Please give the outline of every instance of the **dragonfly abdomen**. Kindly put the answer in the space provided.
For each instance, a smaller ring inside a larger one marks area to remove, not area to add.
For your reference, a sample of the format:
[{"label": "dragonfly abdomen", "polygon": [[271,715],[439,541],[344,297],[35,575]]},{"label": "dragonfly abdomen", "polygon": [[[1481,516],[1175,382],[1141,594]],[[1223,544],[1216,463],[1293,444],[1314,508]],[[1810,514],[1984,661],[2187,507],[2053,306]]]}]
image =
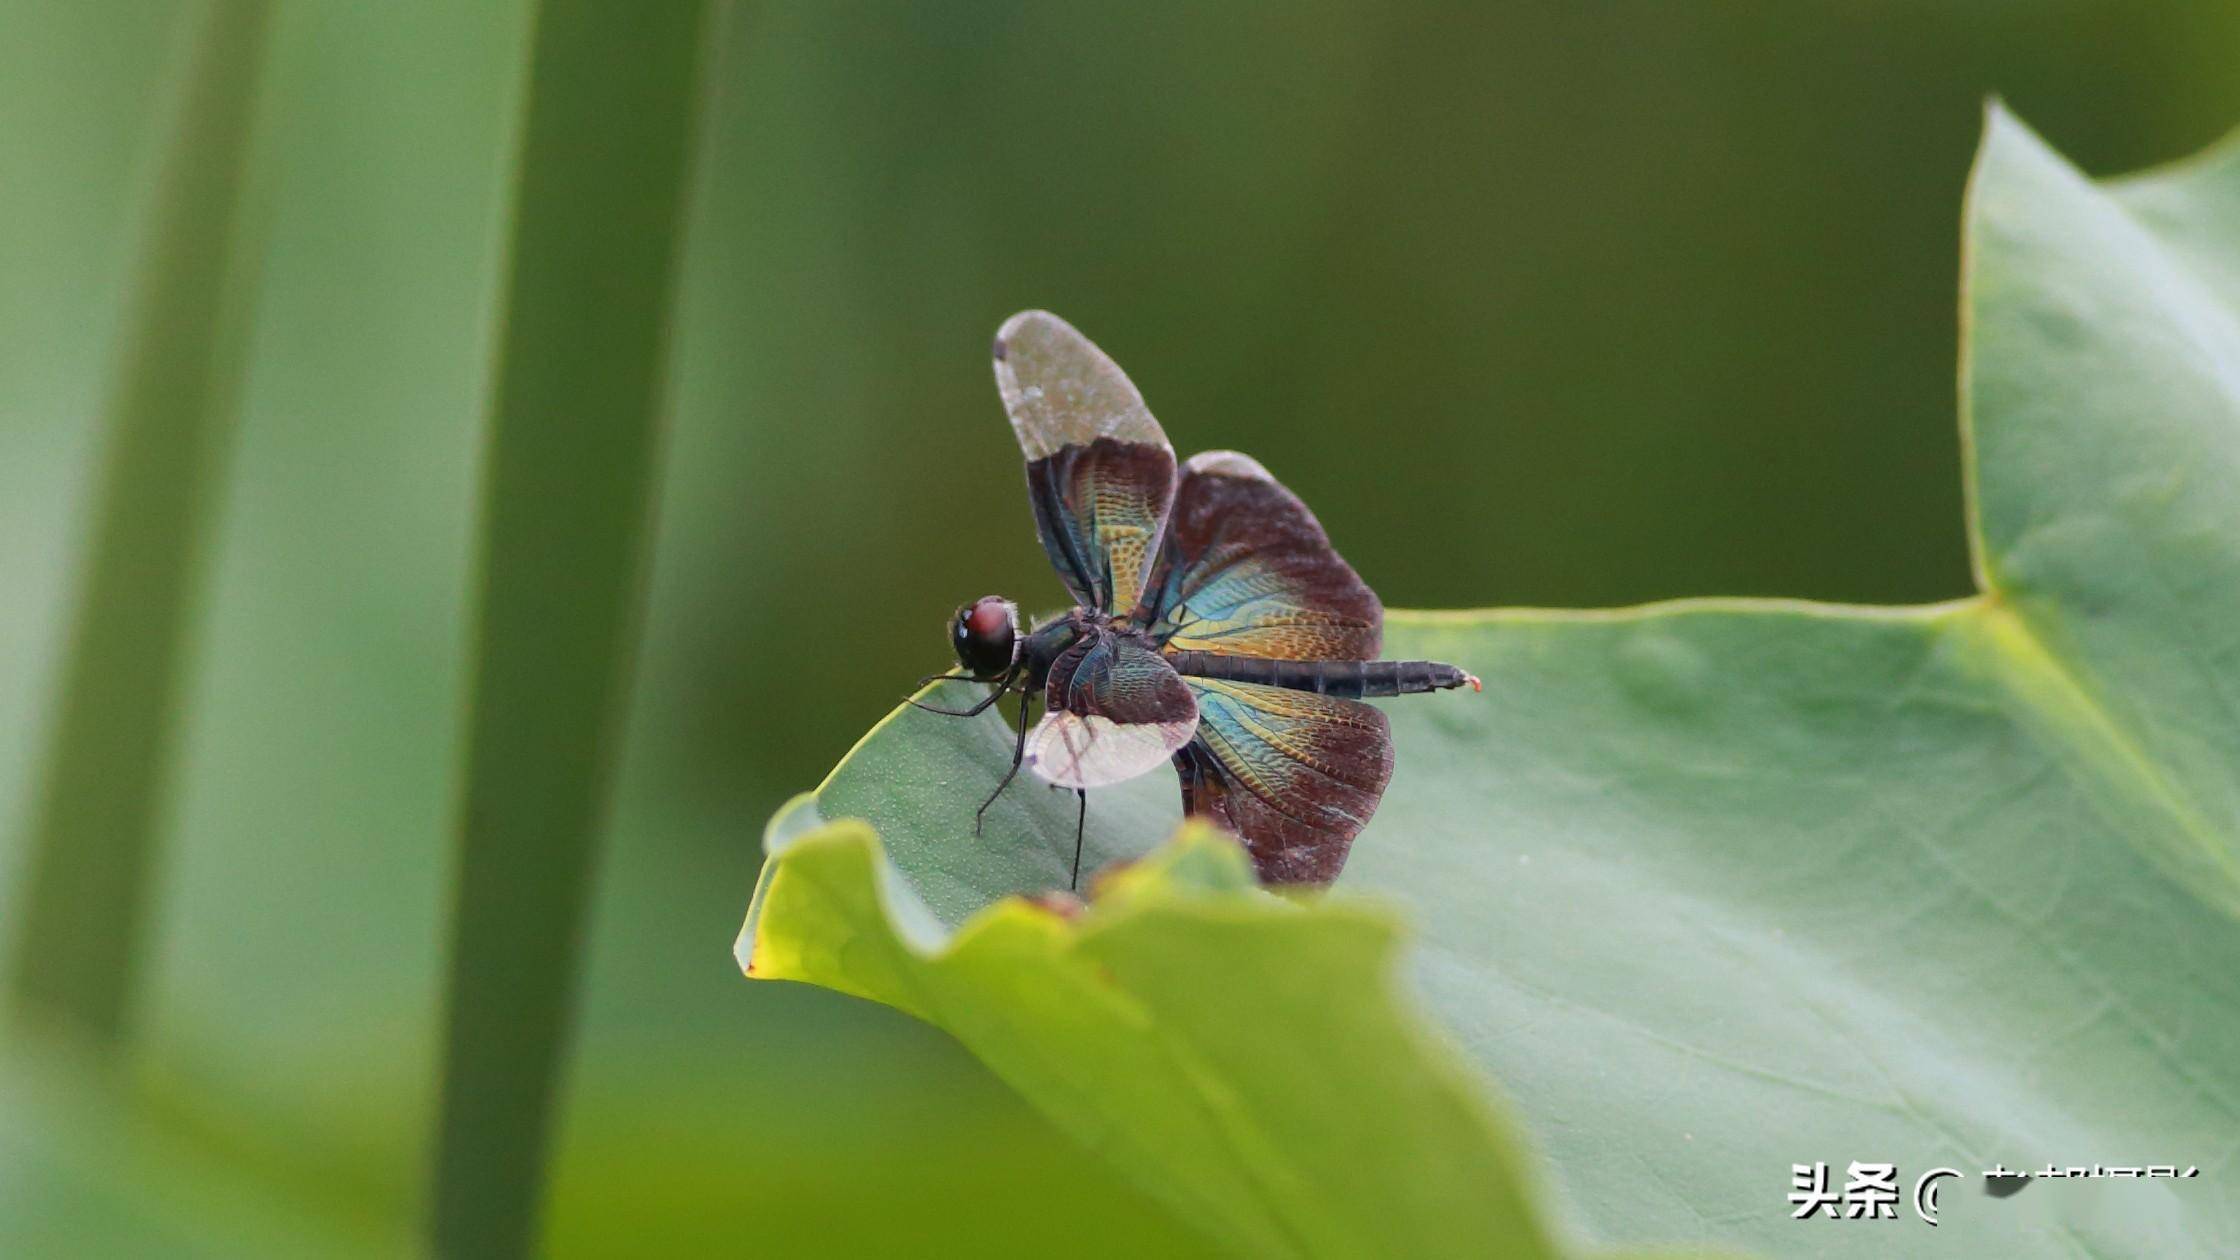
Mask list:
[{"label": "dragonfly abdomen", "polygon": [[1183,651],[1170,654],[1166,660],[1182,675],[1279,687],[1341,698],[1378,698],[1467,687],[1481,689],[1479,679],[1452,665],[1428,660],[1395,661],[1295,660],[1230,656],[1199,651]]}]

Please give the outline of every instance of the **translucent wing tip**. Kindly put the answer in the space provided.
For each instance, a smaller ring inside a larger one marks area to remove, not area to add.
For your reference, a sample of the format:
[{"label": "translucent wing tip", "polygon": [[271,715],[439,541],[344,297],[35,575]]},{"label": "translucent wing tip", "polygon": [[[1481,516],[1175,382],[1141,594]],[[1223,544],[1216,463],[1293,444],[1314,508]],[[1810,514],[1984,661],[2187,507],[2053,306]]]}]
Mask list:
[{"label": "translucent wing tip", "polygon": [[1087,339],[1063,319],[1045,310],[1031,309],[1016,313],[1005,320],[996,333],[992,355],[999,363],[1008,360],[1012,346],[1034,342],[1046,342],[1057,339],[1069,339],[1084,345],[1090,345]]},{"label": "translucent wing tip", "polygon": [[1025,762],[1043,780],[1063,788],[1103,787],[1129,780],[1162,766],[1193,737],[1199,719],[1194,709],[1186,717],[1163,721],[1123,723],[1098,714],[1048,713],[1028,735],[1025,746]]},{"label": "translucent wing tip", "polygon": [[1041,459],[1068,445],[1086,444],[1101,436],[1165,446],[1165,439],[1134,386],[1114,361],[1067,321],[1045,310],[1026,310],[1013,315],[1000,326],[992,346],[995,379],[1023,449],[1030,459]]},{"label": "translucent wing tip", "polygon": [[1073,377],[1110,374],[1126,383],[1117,366],[1093,342],[1062,318],[1044,310],[1026,310],[1011,316],[999,327],[991,347],[997,381],[1007,407],[1015,408],[1022,402],[1037,402],[1041,392],[1036,387],[1048,387],[1052,376]]},{"label": "translucent wing tip", "polygon": [[1225,476],[1270,482],[1275,480],[1266,468],[1250,456],[1231,450],[1212,450],[1193,455],[1185,466],[1185,472]]}]

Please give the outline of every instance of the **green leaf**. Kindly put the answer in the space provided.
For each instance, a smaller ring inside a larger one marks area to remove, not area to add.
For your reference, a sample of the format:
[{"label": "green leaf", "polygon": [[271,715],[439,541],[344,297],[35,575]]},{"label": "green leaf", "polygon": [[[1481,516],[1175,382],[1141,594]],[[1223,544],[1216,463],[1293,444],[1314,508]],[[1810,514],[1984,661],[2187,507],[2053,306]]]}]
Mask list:
[{"label": "green leaf", "polygon": [[[1390,984],[1399,936],[1391,916],[1333,900],[1302,907],[1257,891],[1240,849],[1213,829],[1193,825],[1144,863],[1127,869],[1080,919],[1018,899],[999,903],[947,941],[927,910],[881,861],[875,835],[861,823],[842,820],[787,839],[776,829],[765,905],[787,930],[760,938],[748,972],[814,981],[888,1001],[948,1028],[1067,1127],[1251,1254],[1555,1255],[1520,1193],[1518,1162],[1460,1065],[1397,1008]],[[1343,1106],[1298,1106],[1331,1086],[1334,1064],[1406,1065],[1410,1071],[1341,1072],[1352,1092]],[[781,816],[780,829],[811,824],[817,806],[804,797]],[[1312,1030],[1312,1037],[1267,1039],[1269,1028]]]},{"label": "green leaf", "polygon": [[[947,1027],[1028,1098],[1215,1235],[1268,1254],[1353,1254],[1364,1236],[1474,1255],[1539,1237],[1497,1109],[1472,1097],[1446,1046],[1499,1083],[1543,1153],[1563,1219],[1594,1242],[1688,1241],[1830,1255],[2226,1254],[2240,1241],[2240,639],[2240,149],[2139,181],[2096,188],[2003,112],[1992,112],[1968,211],[1963,399],[1980,593],[1945,605],[1881,609],[1766,601],[1688,601],[1619,612],[1394,614],[1386,653],[1451,660],[1485,677],[1488,691],[1393,702],[1399,773],[1333,896],[1298,906],[1182,870],[1216,864],[1187,836],[1067,925],[1007,895],[1063,881],[1071,803],[1033,784],[1013,789],[975,840],[970,810],[1009,757],[1002,725],[901,711],[873,731],[815,795],[779,817],[740,951],[752,974],[812,980],[910,1009]],[[1902,1181],[1952,1166],[1940,1223],[1789,1220],[1791,1164],[1895,1162]],[[1177,812],[1163,781],[1092,798],[1091,863],[1140,852]],[[1983,1195],[1976,1174],[1997,1165],[2197,1166],[2192,1180],[2050,1180],[2009,1199]],[[1396,906],[1415,933],[1406,972],[1449,1040],[1415,1029],[1390,990],[1391,919],[1359,907],[1364,894]]]}]

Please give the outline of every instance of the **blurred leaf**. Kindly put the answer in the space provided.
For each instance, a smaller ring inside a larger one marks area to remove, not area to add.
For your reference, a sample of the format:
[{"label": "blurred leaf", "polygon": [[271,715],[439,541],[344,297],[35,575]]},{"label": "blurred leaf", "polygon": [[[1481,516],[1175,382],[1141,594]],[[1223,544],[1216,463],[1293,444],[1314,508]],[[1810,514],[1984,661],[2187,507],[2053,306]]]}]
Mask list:
[{"label": "blurred leaf", "polygon": [[112,1074],[86,1071],[84,1049],[61,1041],[23,1037],[19,1028],[0,1057],[0,1253],[13,1257],[90,1256],[238,1257],[255,1255],[341,1257],[393,1254],[395,1240],[381,1238],[378,1231],[323,1218],[175,1125],[169,1125],[114,1087]]},{"label": "blurred leaf", "polygon": [[175,751],[181,692],[201,582],[204,537],[217,505],[243,365],[244,337],[257,253],[245,193],[270,6],[263,0],[212,0],[193,17],[183,76],[156,178],[109,404],[107,447],[86,567],[62,674],[62,691],[38,799],[9,1000],[20,1011],[64,1016],[87,1031],[112,1039],[126,1026],[141,963],[157,831]]},{"label": "blurred leaf", "polygon": [[[1391,897],[1417,927],[1413,979],[1472,1061],[1502,1083],[1546,1151],[1573,1220],[1599,1241],[1691,1240],[1833,1255],[1927,1254],[2226,1254],[2240,1243],[2240,1199],[2227,1189],[2240,1134],[2240,670],[2240,150],[2138,182],[2097,190],[2006,115],[1992,114],[1969,215],[1965,374],[1980,595],[1946,605],[1882,609],[1761,601],[1694,601],[1619,612],[1394,614],[1387,654],[1451,659],[1488,679],[1488,693],[1394,703],[1400,773],[1333,899],[1296,908],[1183,871],[1211,866],[1202,840],[1168,848],[1072,929],[1007,896],[1061,882],[1071,809],[1055,792],[1015,788],[978,841],[965,822],[1009,753],[1002,725],[898,710],[806,801],[780,816],[740,950],[754,975],[813,979],[937,1019],[1063,1126],[1218,1236],[1280,1255],[1353,1253],[1365,1239],[1440,1239],[1477,1254],[1504,1229],[1532,1236],[1493,1117],[1428,1038],[1396,1015],[1383,979],[1391,931],[1343,892]],[[2066,1181],[2016,1198],[1947,1194],[1941,1228],[1792,1222],[1784,1199],[1792,1163],[1894,1161],[1906,1183],[1931,1168],[2166,1163],[2201,1168],[2198,1180]],[[1091,851],[1101,860],[1137,853],[1175,808],[1166,782],[1129,785],[1092,801]],[[1469,1194],[1417,1195],[1452,1171],[1437,1156],[1470,1160]]]},{"label": "blurred leaf", "polygon": [[[739,1044],[753,1045],[749,1020],[729,1048],[708,1044],[688,1056],[643,1052],[604,1071],[589,1062],[577,1070],[568,1157],[559,1166],[548,1208],[547,1253],[559,1259],[624,1256],[878,1256],[1003,1258],[1064,1255],[1082,1260],[1208,1260],[1233,1254],[1181,1225],[1108,1165],[1058,1133],[946,1037],[886,1010],[802,986],[755,986],[781,1009],[819,1001],[875,1017],[931,1043],[905,1060],[886,1055],[883,1072],[858,1063],[882,1038],[838,1036],[831,1023],[809,1026],[823,1043],[816,1067],[771,1082],[762,1058],[742,1072]],[[737,994],[736,972],[711,957]]]},{"label": "blurred leaf", "polygon": [[481,505],[478,605],[453,927],[442,1116],[434,1169],[431,1236],[441,1255],[511,1257],[533,1250],[558,1075],[570,1027],[598,831],[605,820],[636,630],[647,517],[657,463],[671,296],[697,121],[705,4],[614,6],[591,0],[545,0],[536,11],[491,430]]}]

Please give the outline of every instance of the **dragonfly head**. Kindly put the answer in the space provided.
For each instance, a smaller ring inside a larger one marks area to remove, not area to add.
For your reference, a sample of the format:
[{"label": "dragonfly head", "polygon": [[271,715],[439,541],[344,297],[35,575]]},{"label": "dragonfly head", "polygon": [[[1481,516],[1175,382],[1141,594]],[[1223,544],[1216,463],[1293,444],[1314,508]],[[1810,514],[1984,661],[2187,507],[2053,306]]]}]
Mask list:
[{"label": "dragonfly head", "polygon": [[952,645],[961,667],[976,680],[993,681],[1010,673],[1017,659],[1019,648],[1017,607],[1012,601],[991,594],[958,609],[951,627]]}]

